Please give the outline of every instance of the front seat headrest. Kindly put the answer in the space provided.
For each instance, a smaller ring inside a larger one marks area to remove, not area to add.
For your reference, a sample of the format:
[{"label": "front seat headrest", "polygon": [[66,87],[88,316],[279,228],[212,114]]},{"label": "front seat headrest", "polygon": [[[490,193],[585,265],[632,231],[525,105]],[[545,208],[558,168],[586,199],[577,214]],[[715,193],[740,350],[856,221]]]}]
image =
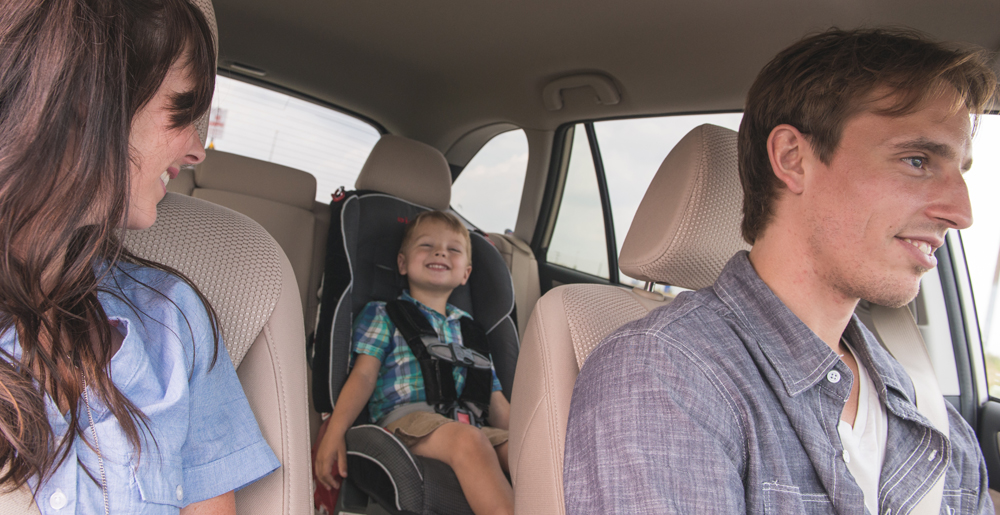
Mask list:
[{"label": "front seat headrest", "polygon": [[373,190],[391,195],[427,208],[445,210],[449,209],[452,180],[449,165],[441,152],[426,144],[395,135],[383,135],[373,148],[358,177],[355,186],[357,190]]},{"label": "front seat headrest", "polygon": [[622,247],[619,262],[622,272],[641,281],[662,283],[692,289],[699,289],[712,285],[730,258],[740,250],[749,249],[749,245],[741,238],[742,202],[743,195],[738,173],[737,154],[737,132],[710,124],[704,124],[692,130],[671,150],[654,177],[641,202]]}]

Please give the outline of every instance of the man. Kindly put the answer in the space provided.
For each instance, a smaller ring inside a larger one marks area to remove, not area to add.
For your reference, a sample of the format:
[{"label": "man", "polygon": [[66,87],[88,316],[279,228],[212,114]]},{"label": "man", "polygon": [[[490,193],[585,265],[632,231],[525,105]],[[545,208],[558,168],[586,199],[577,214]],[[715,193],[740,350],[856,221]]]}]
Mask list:
[{"label": "man", "polygon": [[947,230],[966,228],[973,222],[963,173],[971,166],[971,115],[980,114],[993,95],[995,79],[982,52],[953,51],[909,33],[877,30],[831,31],[807,38],[784,51],[764,68],[751,88],[739,134],[740,174],[744,192],[743,236],[753,247],[733,257],[713,287],[679,296],[672,304],[620,329],[591,354],[575,386],[567,436],[564,485],[568,513],[909,513],[944,475],[940,513],[992,513],[984,462],[974,433],[956,411],[948,405],[949,434],[942,434],[915,408],[913,382],[852,314],[860,299],[899,308],[915,298],[922,275],[936,266],[933,251],[942,245]]}]

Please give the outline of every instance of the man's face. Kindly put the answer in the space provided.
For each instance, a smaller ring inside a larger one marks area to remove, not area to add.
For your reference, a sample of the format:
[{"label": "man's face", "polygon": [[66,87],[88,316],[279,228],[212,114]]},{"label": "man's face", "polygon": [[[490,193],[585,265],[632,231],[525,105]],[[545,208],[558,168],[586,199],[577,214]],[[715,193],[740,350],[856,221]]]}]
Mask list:
[{"label": "man's face", "polygon": [[845,125],[839,145],[828,166],[813,157],[807,160],[817,173],[807,174],[805,193],[808,245],[817,274],[831,288],[849,298],[859,298],[887,306],[900,306],[915,298],[923,274],[937,265],[933,251],[943,244],[945,234],[948,228],[962,229],[972,224],[972,215],[963,173],[971,166],[971,126],[969,112],[963,108],[954,113],[954,96],[945,94],[930,97],[913,113],[899,117],[882,116],[866,111],[851,118]]}]

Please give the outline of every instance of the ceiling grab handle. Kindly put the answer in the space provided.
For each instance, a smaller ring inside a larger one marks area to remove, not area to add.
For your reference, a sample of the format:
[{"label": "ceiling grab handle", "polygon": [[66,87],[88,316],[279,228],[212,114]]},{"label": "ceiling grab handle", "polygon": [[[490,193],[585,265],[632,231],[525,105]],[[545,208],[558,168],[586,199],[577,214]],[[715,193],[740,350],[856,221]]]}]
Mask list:
[{"label": "ceiling grab handle", "polygon": [[597,74],[577,74],[555,79],[543,88],[543,99],[546,109],[550,111],[562,110],[563,104],[561,93],[564,90],[582,87],[591,87],[596,95],[598,104],[607,105],[614,105],[620,102],[621,96],[613,81],[608,76]]}]

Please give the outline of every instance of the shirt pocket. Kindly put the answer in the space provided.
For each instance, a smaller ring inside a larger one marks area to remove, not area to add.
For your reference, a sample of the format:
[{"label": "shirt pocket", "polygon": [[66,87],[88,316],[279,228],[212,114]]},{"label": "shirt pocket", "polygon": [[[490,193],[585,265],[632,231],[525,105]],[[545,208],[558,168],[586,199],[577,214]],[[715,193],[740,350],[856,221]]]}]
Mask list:
[{"label": "shirt pocket", "polygon": [[764,482],[763,486],[764,514],[786,514],[793,515],[797,514],[814,515],[833,513],[832,504],[825,493],[801,493],[799,487],[780,484],[776,482]]},{"label": "shirt pocket", "polygon": [[163,458],[155,464],[141,464],[136,473],[136,481],[141,499],[145,503],[165,505],[182,508],[188,504],[185,500],[183,485],[183,470],[181,460],[177,458]]}]

